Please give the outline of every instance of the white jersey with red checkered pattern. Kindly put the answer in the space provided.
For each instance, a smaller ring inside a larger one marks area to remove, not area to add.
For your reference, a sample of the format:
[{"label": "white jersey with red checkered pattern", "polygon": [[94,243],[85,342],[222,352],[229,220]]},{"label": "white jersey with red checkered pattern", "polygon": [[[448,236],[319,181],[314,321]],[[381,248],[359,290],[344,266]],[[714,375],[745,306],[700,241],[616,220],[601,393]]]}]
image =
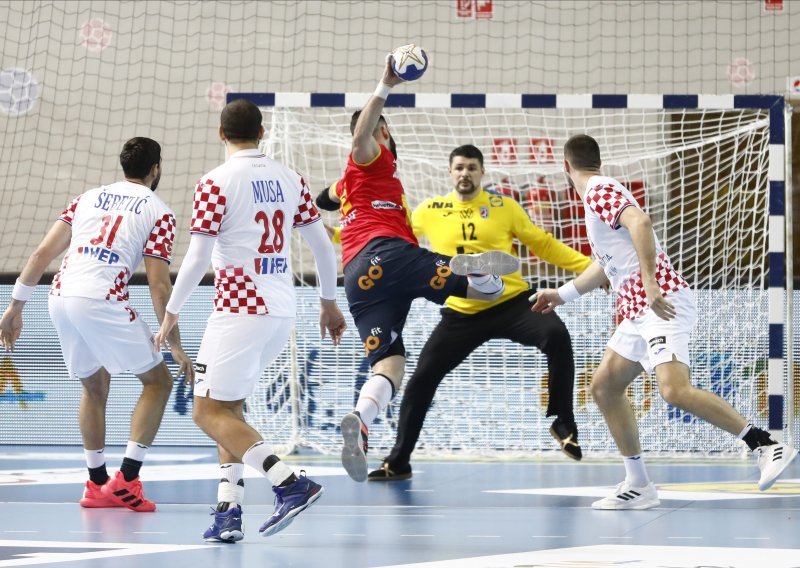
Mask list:
[{"label": "white jersey with red checkered pattern", "polygon": [[[641,209],[632,194],[614,178],[602,176],[593,176],[588,180],[584,200],[587,235],[591,244],[593,257],[602,267],[618,297],[617,306],[618,313],[622,318],[633,319],[639,317],[647,306],[640,270],[639,260],[628,229],[619,225],[619,216],[626,207],[635,207]],[[654,233],[656,253],[656,278],[664,295],[689,285],[673,267],[667,254],[663,251]]]},{"label": "white jersey with red checkered pattern", "polygon": [[295,294],[291,263],[291,228],[310,224],[321,219],[306,184],[300,175],[256,150],[243,150],[234,154],[223,164],[202,177],[195,190],[190,232],[216,236],[212,257],[215,275],[215,310],[249,314],[268,314],[284,317],[295,317]]},{"label": "white jersey with red checkered pattern", "polygon": [[128,181],[122,181],[90,190],[74,199],[58,218],[72,227],[71,241],[60,268],[52,283],[50,294],[62,296],[71,296],[118,301],[128,301],[127,282],[145,255],[170,262],[175,231],[175,219],[173,213],[149,187]]}]

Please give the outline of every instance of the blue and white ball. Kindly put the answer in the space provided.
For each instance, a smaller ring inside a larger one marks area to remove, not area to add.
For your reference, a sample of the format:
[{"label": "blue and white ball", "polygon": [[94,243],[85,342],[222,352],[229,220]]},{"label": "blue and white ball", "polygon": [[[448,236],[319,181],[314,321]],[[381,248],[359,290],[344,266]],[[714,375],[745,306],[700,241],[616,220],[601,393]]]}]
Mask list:
[{"label": "blue and white ball", "polygon": [[401,79],[405,81],[412,81],[422,77],[428,66],[428,57],[425,51],[420,47],[413,44],[409,44],[395,49],[391,55],[391,64],[393,72]]}]

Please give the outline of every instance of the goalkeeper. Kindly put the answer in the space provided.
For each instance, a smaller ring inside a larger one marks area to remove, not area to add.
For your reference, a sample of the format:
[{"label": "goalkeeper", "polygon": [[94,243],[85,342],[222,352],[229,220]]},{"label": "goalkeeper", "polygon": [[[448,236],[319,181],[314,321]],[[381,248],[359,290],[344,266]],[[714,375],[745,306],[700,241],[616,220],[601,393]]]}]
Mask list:
[{"label": "goalkeeper", "polygon": [[[446,375],[466,359],[470,353],[490,339],[505,338],[523,345],[536,347],[547,356],[549,373],[547,416],[556,416],[550,430],[566,455],[576,460],[582,457],[573,411],[574,362],[570,336],[563,321],[553,312],[546,315],[529,311],[531,290],[518,271],[504,277],[505,291],[498,300],[487,302],[451,296],[442,310],[442,318],[421,351],[415,372],[407,384],[401,405],[396,443],[380,468],[368,474],[369,481],[407,479],[411,477],[410,459],[437,388]],[[482,153],[476,146],[464,145],[452,150],[449,160],[453,192],[426,200],[415,209],[412,218],[414,234],[428,237],[433,252],[450,256],[458,254],[498,250],[514,253],[512,246],[515,238],[523,243],[540,259],[572,272],[581,273],[591,264],[591,259],[568,247],[532,223],[522,207],[512,199],[484,190],[480,184],[484,173]]]}]

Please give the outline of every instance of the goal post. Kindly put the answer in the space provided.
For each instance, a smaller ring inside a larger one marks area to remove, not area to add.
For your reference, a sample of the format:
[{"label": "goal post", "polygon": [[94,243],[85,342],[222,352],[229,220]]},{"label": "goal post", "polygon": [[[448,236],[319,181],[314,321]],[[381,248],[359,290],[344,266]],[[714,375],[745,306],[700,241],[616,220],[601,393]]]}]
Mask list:
[{"label": "goal post", "polygon": [[[428,197],[451,191],[446,164],[450,150],[462,144],[476,144],[485,153],[485,188],[514,197],[536,223],[563,242],[588,254],[582,207],[563,176],[562,147],[568,136],[585,131],[599,140],[605,173],[621,180],[651,216],[658,236],[674,263],[696,291],[699,313],[692,349],[693,383],[721,395],[756,424],[783,437],[795,394],[787,367],[787,291],[792,292],[786,277],[786,134],[787,114],[783,97],[771,95],[427,94],[392,93],[384,112],[398,146],[398,171],[412,208]],[[529,455],[555,448],[546,430],[546,359],[536,350],[495,339],[478,350],[442,382],[420,438],[419,452],[439,455],[454,453]],[[269,432],[276,391],[289,396],[296,429],[289,446],[306,446],[328,453],[338,448],[337,420],[351,409],[367,370],[354,325],[338,351],[317,342],[315,295],[305,294],[300,286],[297,327],[289,360],[278,373],[285,389],[271,373],[248,404],[248,420]],[[229,93],[228,101],[246,97],[265,112],[264,151],[302,174],[315,193],[340,178],[350,149],[349,114],[366,104],[368,93]],[[576,414],[583,447],[592,453],[607,452],[614,445],[588,390],[588,382],[614,326],[612,299],[597,291],[559,310],[573,337],[576,362]],[[693,452],[735,456],[742,444],[663,402],[652,376],[633,383],[629,393],[635,405],[645,450],[661,454]],[[435,307],[421,300],[414,303],[404,335],[409,354],[406,380],[414,370],[417,354],[439,317]],[[534,286],[557,284],[572,276],[541,262],[520,246],[524,277]],[[370,435],[370,446],[378,453],[391,448],[402,389]],[[297,281],[306,282],[313,273],[313,259],[296,236],[292,243]],[[336,215],[326,215],[326,224],[338,223]]]}]

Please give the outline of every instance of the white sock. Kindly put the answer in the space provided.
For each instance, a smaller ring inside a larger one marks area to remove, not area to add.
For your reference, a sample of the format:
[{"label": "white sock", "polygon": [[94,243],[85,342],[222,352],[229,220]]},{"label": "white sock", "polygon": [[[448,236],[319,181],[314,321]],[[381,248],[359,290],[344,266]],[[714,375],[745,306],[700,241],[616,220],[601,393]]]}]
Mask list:
[{"label": "white sock", "polygon": [[143,462],[145,458],[149,446],[132,441],[128,441],[124,457],[141,462]]},{"label": "white sock", "polygon": [[504,283],[501,277],[487,274],[488,275],[474,276],[468,275],[467,278],[471,287],[480,292],[486,294],[494,294],[504,289]]},{"label": "white sock", "polygon": [[261,474],[268,478],[273,486],[278,486],[295,473],[285,463],[279,460],[265,468],[265,462],[269,456],[275,455],[273,449],[262,440],[250,447],[245,453],[242,459],[243,463],[256,470]]},{"label": "white sock", "polygon": [[752,423],[748,423],[740,433],[737,437],[738,439],[743,440],[745,436],[753,427]]},{"label": "white sock", "polygon": [[99,449],[95,450],[88,450],[84,448],[85,460],[88,468],[93,469],[103,466],[106,462],[104,452],[104,448]]},{"label": "white sock", "polygon": [[635,456],[623,456],[623,459],[626,472],[626,480],[631,486],[639,488],[647,486],[650,482],[646,469],[643,456],[640,454]]},{"label": "white sock", "polygon": [[220,465],[221,479],[218,488],[218,502],[227,502],[234,506],[241,505],[243,501],[244,491],[243,479],[244,463],[228,463]]},{"label": "white sock", "polygon": [[375,374],[367,380],[365,384],[361,388],[355,410],[360,413],[362,422],[368,427],[383,410],[387,407],[393,396],[393,384],[388,377],[380,374]]}]

